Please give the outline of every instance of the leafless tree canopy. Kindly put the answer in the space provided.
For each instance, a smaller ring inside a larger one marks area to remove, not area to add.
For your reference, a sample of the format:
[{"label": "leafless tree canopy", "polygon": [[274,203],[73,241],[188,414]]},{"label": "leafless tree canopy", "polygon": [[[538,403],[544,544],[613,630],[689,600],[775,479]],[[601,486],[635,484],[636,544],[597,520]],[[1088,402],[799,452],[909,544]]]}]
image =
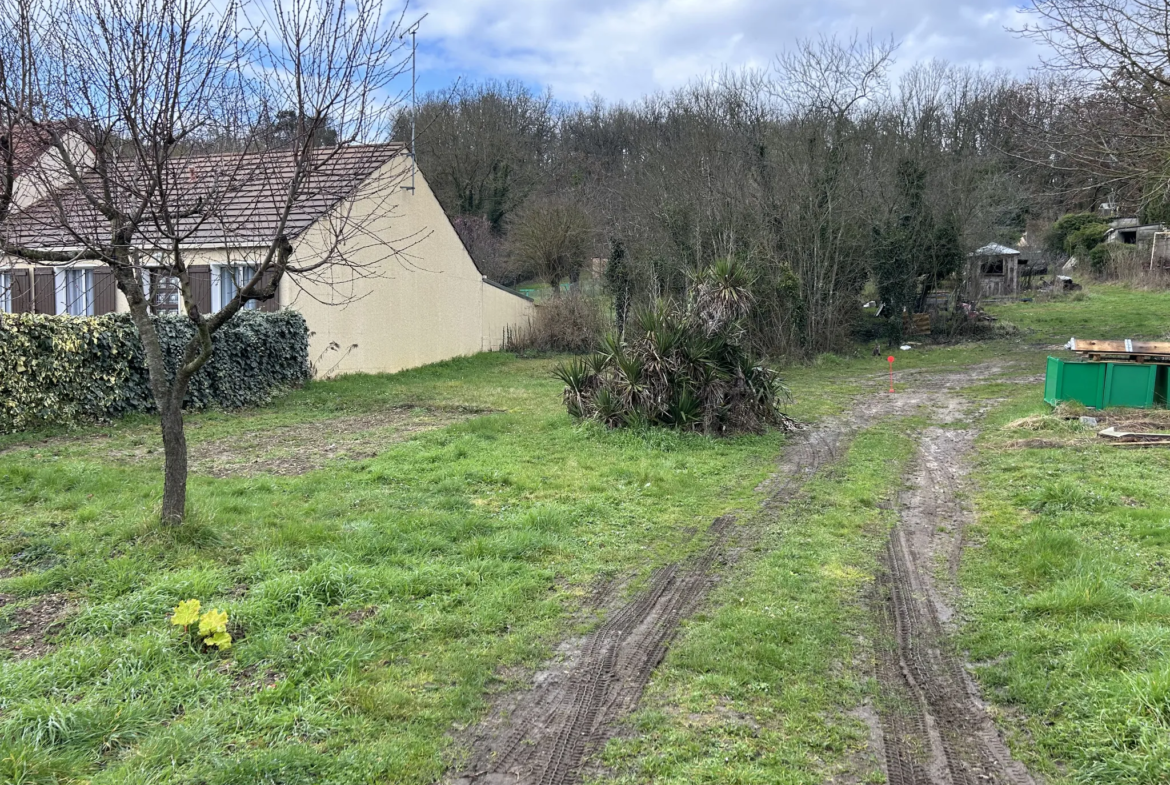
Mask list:
[{"label": "leafless tree canopy", "polygon": [[1034,142],[1030,157],[1080,179],[1111,199],[1148,205],[1152,202],[1166,203],[1170,178],[1166,154],[1170,146],[1170,8],[1164,0],[1035,0],[1030,4],[1031,21],[1018,32],[1041,42],[1050,54],[1044,61],[1045,76],[1038,79],[1032,94],[1038,99],[1033,107],[1047,110],[1027,115],[1029,138]]},{"label": "leafless tree canopy", "polygon": [[675,92],[650,96],[631,104],[608,104],[600,99],[581,105],[562,105],[519,87],[462,85],[450,94],[432,94],[419,112],[419,163],[451,216],[481,218],[501,240],[515,271],[530,243],[511,236],[534,205],[575,203],[587,212],[601,248],[622,247],[622,287],[636,302],[685,292],[691,273],[729,255],[746,259],[757,279],[753,335],[771,354],[805,354],[843,347],[859,314],[858,294],[873,274],[874,229],[898,218],[904,210],[896,173],[908,161],[923,172],[923,202],[931,205],[941,221],[952,221],[966,251],[992,240],[1017,242],[1037,201],[1031,194],[1056,188],[1011,154],[1014,116],[1021,101],[1021,86],[1006,76],[929,62],[912,67],[897,79],[890,70],[897,49],[892,43],[857,38],[813,40],[779,56],[768,70],[722,71]]},{"label": "leafless tree canopy", "polygon": [[[12,0],[0,8],[0,241],[6,257],[53,265],[93,259],[108,266],[127,302],[144,344],[154,397],[162,419],[167,461],[163,518],[179,521],[185,510],[186,451],[180,412],[190,378],[211,356],[211,335],[250,301],[272,299],[284,278],[334,285],[372,274],[378,265],[355,250],[373,245],[360,220],[341,209],[329,211],[329,231],[298,255],[296,246],[307,213],[345,201],[387,160],[392,148],[355,147],[356,142],[387,142],[399,102],[393,91],[408,54],[399,35],[401,12],[393,13],[379,0],[143,0]],[[236,247],[262,248],[253,262],[254,274],[215,314],[202,314],[192,292],[187,248]],[[173,378],[167,376],[144,282],[144,265],[177,284],[196,334]],[[14,188],[22,162],[18,142],[51,151],[59,165],[25,170],[31,198],[18,203]],[[384,199],[399,185],[383,182]]]},{"label": "leafless tree canopy", "polygon": [[509,238],[511,256],[520,268],[530,270],[537,277],[551,285],[556,294],[562,280],[578,281],[580,271],[592,254],[594,236],[588,215],[581,207],[569,201],[558,199],[532,200],[511,222]]}]

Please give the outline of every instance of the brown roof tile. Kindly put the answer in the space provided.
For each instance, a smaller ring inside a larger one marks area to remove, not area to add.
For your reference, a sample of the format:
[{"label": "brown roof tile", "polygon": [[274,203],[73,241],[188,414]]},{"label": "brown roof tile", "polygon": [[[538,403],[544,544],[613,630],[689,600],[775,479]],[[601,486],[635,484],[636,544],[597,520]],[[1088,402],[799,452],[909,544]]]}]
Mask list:
[{"label": "brown roof tile", "polygon": [[[294,173],[294,160],[287,151],[271,151],[262,153],[191,156],[173,159],[167,165],[166,187],[173,204],[188,208],[201,205],[201,213],[178,221],[179,232],[187,245],[247,244],[266,245],[273,240],[288,201],[286,195]],[[399,143],[318,148],[311,173],[288,212],[284,233],[290,239],[302,233],[340,201],[352,196],[366,179],[405,149]],[[109,225],[75,185],[11,215],[6,227],[9,242],[30,247],[72,247],[108,242]],[[115,199],[126,211],[145,201],[138,192],[150,180],[141,164],[137,173],[131,171],[114,179],[123,185]],[[144,248],[172,234],[162,226],[163,217],[147,215],[133,244]],[[87,177],[87,186],[98,193],[99,178],[95,172]]]}]

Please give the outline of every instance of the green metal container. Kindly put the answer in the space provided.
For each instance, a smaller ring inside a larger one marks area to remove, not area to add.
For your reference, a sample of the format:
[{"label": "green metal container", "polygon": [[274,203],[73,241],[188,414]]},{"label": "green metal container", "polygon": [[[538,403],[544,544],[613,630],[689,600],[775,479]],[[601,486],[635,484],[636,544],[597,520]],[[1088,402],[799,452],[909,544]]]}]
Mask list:
[{"label": "green metal container", "polygon": [[1104,405],[1108,407],[1150,408],[1154,406],[1156,381],[1158,376],[1159,365],[1109,362],[1106,375]]},{"label": "green metal container", "polygon": [[1154,397],[1155,405],[1165,407],[1170,406],[1170,366],[1163,365],[1159,365],[1156,376]]},{"label": "green metal container", "polygon": [[1068,362],[1049,356],[1047,363],[1044,400],[1054,406],[1063,401],[1074,401],[1093,408],[1104,408],[1104,394],[1108,363],[1082,362]]}]

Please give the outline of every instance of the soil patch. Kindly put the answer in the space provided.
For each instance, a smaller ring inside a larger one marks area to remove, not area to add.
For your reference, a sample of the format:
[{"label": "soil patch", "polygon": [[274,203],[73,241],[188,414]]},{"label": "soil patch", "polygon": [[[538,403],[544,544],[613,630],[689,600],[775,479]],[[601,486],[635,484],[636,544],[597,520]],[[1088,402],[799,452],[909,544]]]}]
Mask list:
[{"label": "soil patch", "polygon": [[[416,434],[467,420],[491,411],[466,407],[427,407],[402,406],[367,413],[294,424],[259,427],[219,439],[200,441],[197,424],[188,429],[190,472],[219,478],[264,475],[294,476],[318,469],[336,459],[361,460],[375,457],[391,445],[404,441]],[[20,450],[51,454],[57,446],[100,446],[106,460],[135,463],[162,459],[162,444],[156,428],[152,427],[127,447],[125,440],[113,440],[114,432],[78,437],[55,437],[37,442],[10,446],[0,453]]]},{"label": "soil patch", "polygon": [[251,476],[263,474],[287,476],[298,475],[323,467],[327,462],[338,459],[362,460],[374,457],[391,445],[405,440],[414,434],[447,426],[484,413],[480,410],[400,407],[374,413],[251,431],[220,439],[190,445],[191,472],[216,477]]},{"label": "soil patch", "polygon": [[7,612],[17,602],[13,596],[0,594],[0,650],[7,650],[15,660],[41,656],[52,650],[53,646],[46,638],[59,630],[71,607],[64,594],[47,594],[36,598],[31,604],[13,608]]},{"label": "soil patch", "polygon": [[968,457],[974,436],[974,430],[931,427],[922,434],[919,451],[907,477],[908,490],[902,495],[900,521],[889,536],[877,582],[875,609],[878,625],[876,673],[880,691],[878,705],[887,782],[891,785],[982,785],[988,783],[1032,785],[1033,780],[1023,765],[1014,760],[988,714],[975,685],[947,639],[946,626],[952,621],[956,574],[963,545],[964,529],[971,513],[963,502]]}]

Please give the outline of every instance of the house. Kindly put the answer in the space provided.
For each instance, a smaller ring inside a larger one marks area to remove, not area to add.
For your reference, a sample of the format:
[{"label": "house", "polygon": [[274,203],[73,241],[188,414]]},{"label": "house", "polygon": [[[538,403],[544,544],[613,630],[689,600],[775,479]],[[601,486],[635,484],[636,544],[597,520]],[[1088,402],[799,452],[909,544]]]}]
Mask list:
[{"label": "house", "polygon": [[1142,224],[1139,218],[1114,218],[1108,222],[1109,229],[1105,236],[1104,241],[1149,247],[1153,242],[1157,234],[1166,231],[1166,227],[1162,224]]},{"label": "house", "polygon": [[967,296],[973,298],[1013,296],[1019,293],[1019,267],[1026,262],[1022,260],[1020,251],[997,243],[991,243],[978,249],[969,255],[968,286]]},{"label": "house", "polygon": [[[263,309],[293,308],[303,314],[311,331],[310,355],[319,376],[358,372],[391,372],[485,350],[500,349],[507,331],[527,324],[533,310],[532,300],[486,278],[477,268],[425,180],[402,145],[391,143],[328,148],[329,163],[314,174],[312,191],[293,205],[285,231],[294,248],[292,264],[308,268],[344,243],[346,267],[324,266],[307,274],[282,278],[276,300],[249,304]],[[210,182],[230,168],[239,186],[221,192],[215,221],[195,226],[180,246],[190,273],[191,295],[203,313],[216,312],[255,273],[257,260],[270,244],[282,204],[279,196],[290,177],[288,154],[275,151],[239,156],[192,156],[178,160],[182,176],[193,182]],[[62,266],[31,265],[10,258],[0,263],[0,310],[86,316],[129,310],[108,268],[98,262],[79,262]],[[77,231],[106,232],[106,223],[79,194],[56,176],[52,153],[27,144],[25,158],[40,156],[35,163],[24,162],[14,190],[24,195],[5,227],[12,242],[28,247],[66,251],[78,248]],[[178,311],[185,306],[178,282],[151,264],[150,236],[143,236],[137,259],[154,312]],[[344,236],[336,230],[341,223],[355,230]]]}]

